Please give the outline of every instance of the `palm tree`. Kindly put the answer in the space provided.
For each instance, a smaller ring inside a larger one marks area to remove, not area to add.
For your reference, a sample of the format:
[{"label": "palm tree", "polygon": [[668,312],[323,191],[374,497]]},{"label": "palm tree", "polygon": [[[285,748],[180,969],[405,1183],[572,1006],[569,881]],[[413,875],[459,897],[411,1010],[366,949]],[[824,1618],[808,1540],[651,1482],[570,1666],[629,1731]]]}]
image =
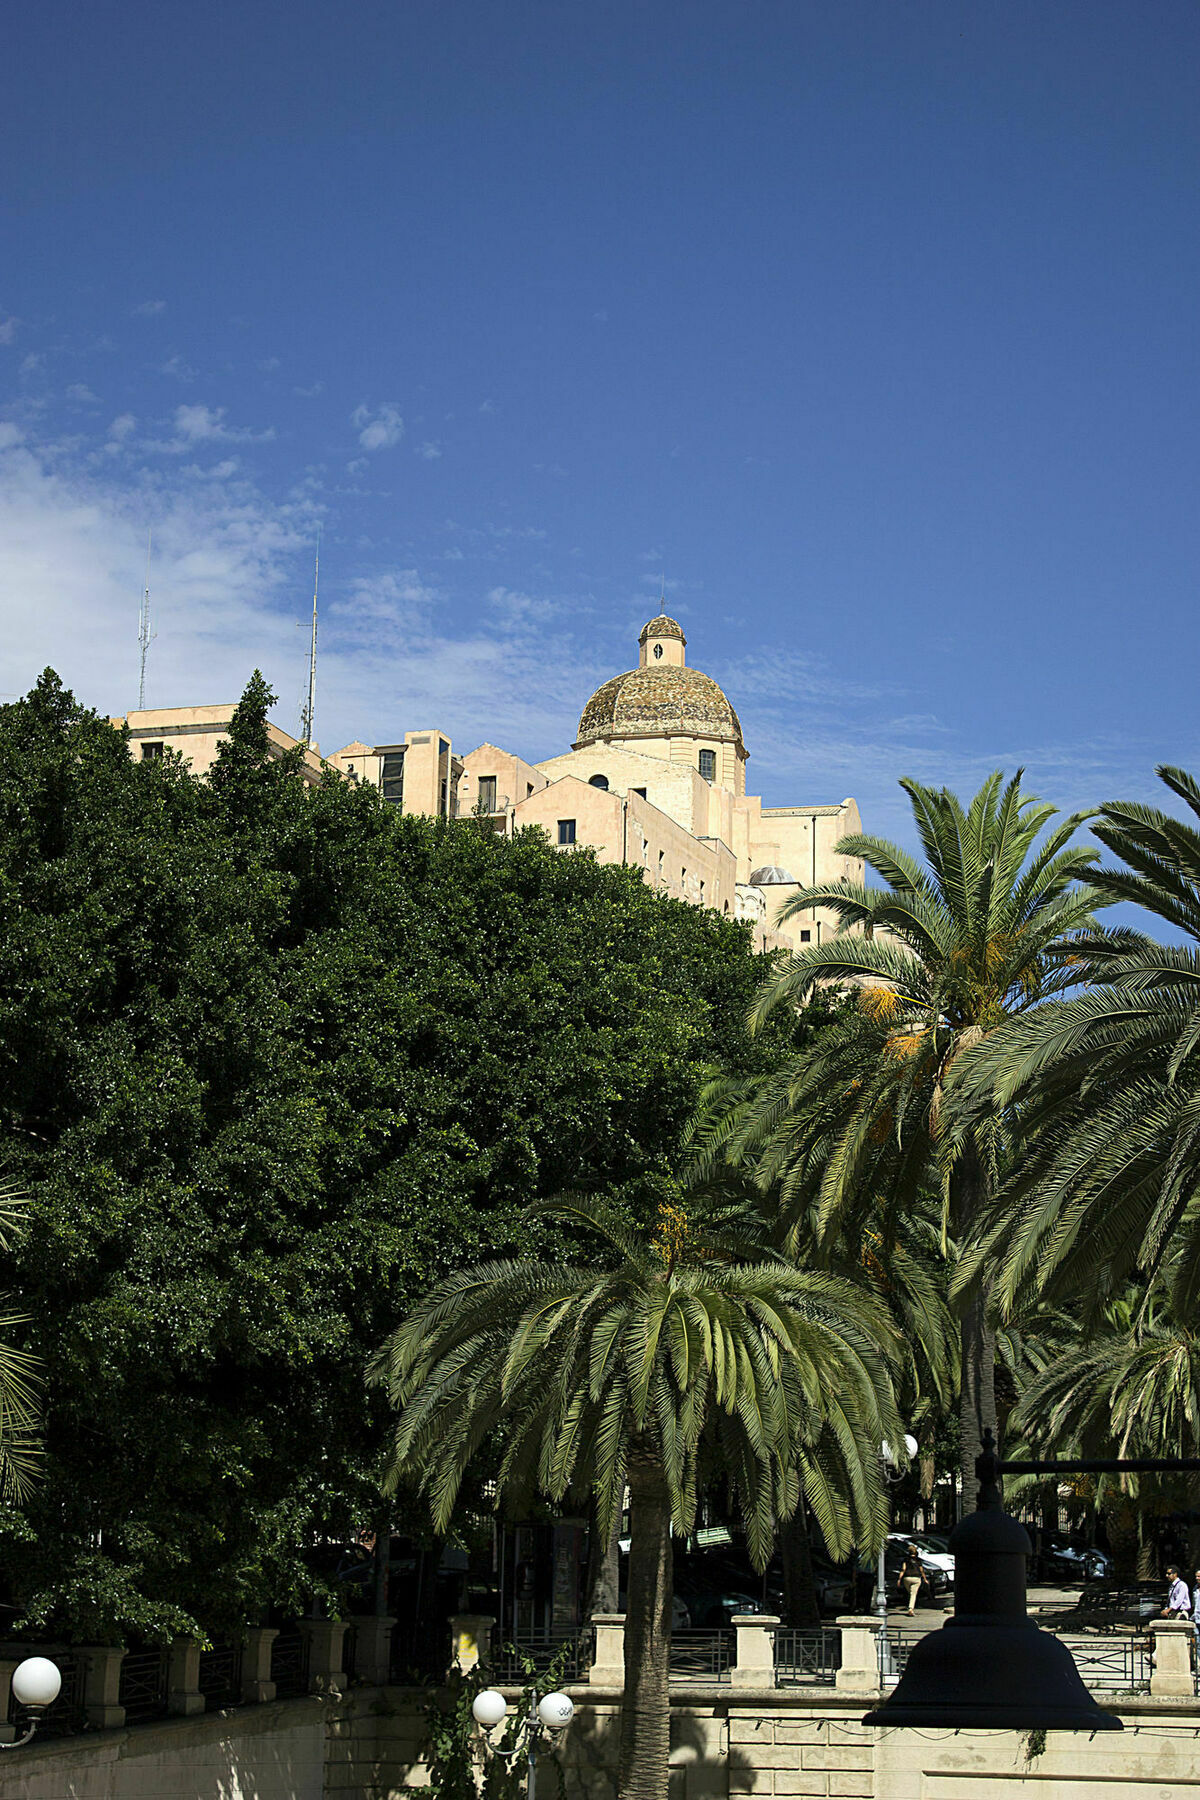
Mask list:
[{"label": "palm tree", "polygon": [[[1027,1367],[1018,1404],[1010,1416],[1009,1429],[1039,1455],[1164,1459],[1200,1456],[1200,1340],[1192,1319],[1176,1310],[1168,1277],[1145,1285],[1131,1284],[1120,1297],[1110,1300],[1086,1330],[1075,1319],[1051,1318],[1048,1338],[1054,1351],[1036,1371]],[[1097,1487],[1096,1503],[1118,1501],[1117,1489],[1142,1500],[1132,1524],[1142,1555],[1141,1523],[1148,1491],[1165,1507],[1195,1507],[1196,1477],[1103,1477]],[[1195,1568],[1195,1531],[1188,1561]]]},{"label": "palm tree", "polygon": [[[965,1280],[998,1261],[997,1303],[1011,1317],[1032,1292],[1049,1301],[1084,1295],[1095,1310],[1119,1295],[1131,1270],[1151,1275],[1169,1260],[1173,1305],[1180,1318],[1193,1314],[1200,1289],[1200,830],[1153,807],[1116,802],[1102,807],[1092,832],[1125,866],[1096,869],[1090,878],[1106,902],[1132,901],[1161,920],[1179,942],[1164,944],[1131,930],[1089,930],[1075,946],[1074,978],[1083,990],[1005,1025],[964,1072],[963,1101],[987,1112],[999,1104],[1013,1112],[1019,1157],[990,1229],[962,1270]],[[1158,775],[1200,820],[1200,784],[1179,768],[1162,766]]]},{"label": "palm tree", "polygon": [[[1085,884],[1096,853],[1070,842],[1085,815],[1068,816],[1042,837],[1056,810],[1022,791],[1020,770],[1006,786],[1000,773],[991,775],[965,811],[956,794],[904,780],[925,857],[924,865],[893,843],[862,834],[841,839],[837,853],[862,859],[886,884],[879,889],[846,880],[800,891],[783,905],[781,921],[821,906],[838,917],[838,935],[791,955],[764,984],[752,1007],[751,1024],[758,1027],[779,1006],[800,1006],[821,986],[853,987],[858,997],[808,1049],[766,1079],[730,1088],[723,1116],[710,1121],[697,1140],[701,1172],[721,1161],[752,1166],[761,1185],[776,1184],[784,1209],[812,1209],[819,1238],[839,1233],[853,1243],[872,1219],[883,1220],[885,1241],[893,1241],[895,1219],[916,1212],[930,1187],[943,1195],[942,1241],[968,1242],[994,1191],[1000,1116],[977,1108],[963,1125],[943,1108],[947,1077],[1004,1019],[1038,1005],[1070,983],[1071,936],[1090,924],[1095,896]],[[995,1429],[994,1336],[987,1314],[986,1290],[974,1290],[964,1304],[960,1322],[960,1413],[963,1492],[969,1494],[984,1427]]]},{"label": "palm tree", "polygon": [[679,1207],[664,1206],[651,1236],[635,1234],[594,1201],[561,1201],[549,1210],[600,1238],[604,1254],[590,1266],[529,1260],[487,1263],[449,1277],[409,1315],[378,1354],[370,1374],[398,1410],[387,1480],[392,1488],[406,1476],[428,1497],[438,1531],[449,1525],[464,1473],[485,1445],[503,1440],[497,1491],[520,1508],[539,1490],[553,1501],[594,1499],[600,1534],[610,1531],[629,1486],[631,1539],[626,1616],[626,1676],[619,1751],[618,1800],[660,1800],[667,1789],[672,1536],[692,1530],[702,1484],[720,1477],[744,1522],[751,1554],[761,1568],[770,1556],[777,1520],[791,1516],[804,1492],[834,1553],[878,1542],[885,1519],[876,1468],[880,1436],[899,1442],[889,1369],[893,1338],[886,1314],[869,1296],[829,1273],[797,1270],[753,1246],[739,1258],[736,1245],[695,1225]]}]

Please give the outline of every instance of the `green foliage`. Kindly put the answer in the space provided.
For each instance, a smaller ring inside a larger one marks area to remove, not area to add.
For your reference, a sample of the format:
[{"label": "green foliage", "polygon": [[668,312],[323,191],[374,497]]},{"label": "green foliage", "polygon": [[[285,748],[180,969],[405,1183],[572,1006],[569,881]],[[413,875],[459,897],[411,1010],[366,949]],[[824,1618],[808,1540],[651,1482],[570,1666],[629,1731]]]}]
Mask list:
[{"label": "green foliage", "polygon": [[[1095,1312],[1119,1295],[1132,1270],[1148,1276],[1170,1264],[1177,1316],[1194,1315],[1200,1289],[1200,973],[1200,828],[1157,809],[1128,802],[1104,805],[1093,833],[1121,864],[1097,870],[1091,878],[1107,900],[1136,903],[1166,925],[1177,942],[1165,945],[1133,930],[1091,931],[1075,946],[1072,974],[1081,991],[1012,1024],[996,1035],[971,1072],[969,1092],[980,1106],[998,1102],[1012,1109],[1019,1123],[1019,1161],[976,1260],[1001,1260],[998,1300],[1010,1316],[1039,1295],[1054,1301],[1084,1295]],[[1182,769],[1161,767],[1158,775],[1200,821],[1200,785]]]},{"label": "green foliage", "polygon": [[[534,1716],[538,1697],[559,1688],[570,1648],[566,1645],[540,1673],[530,1657],[522,1656],[527,1680],[501,1726],[485,1733],[475,1720],[471,1708],[476,1695],[490,1685],[487,1669],[480,1665],[464,1672],[455,1667],[443,1687],[432,1694],[425,1711],[426,1735],[422,1750],[428,1765],[430,1800],[526,1800],[528,1760],[531,1739],[538,1752],[546,1748],[551,1736]],[[563,1788],[560,1765],[552,1760],[560,1794]],[[547,1762],[538,1755],[539,1791]]]},{"label": "green foliage", "polygon": [[313,790],[267,746],[265,682],[252,680],[209,780],[195,779],[176,756],[135,763],[120,732],[78,705],[49,671],[26,700],[0,709],[0,1141],[12,1145],[13,1175],[33,1193],[33,1230],[15,1253],[16,1281],[46,1373],[46,1481],[20,1514],[0,1515],[0,1580],[30,1621],[89,1638],[218,1631],[306,1601],[315,1584],[303,1551],[318,1535],[347,1536],[374,1513],[383,1410],[363,1393],[365,1359],[418,1294],[465,1260],[539,1241],[522,1208],[570,1184],[606,1189],[629,1213],[657,1204],[705,1071],[718,1061],[749,1069],[764,1055],[739,1025],[762,968],[743,929],[651,893],[636,872],[557,855],[537,832],[505,842],[472,826],[396,815],[373,790],[329,779]]},{"label": "green foliage", "polygon": [[602,1244],[597,1263],[502,1261],[463,1270],[448,1278],[415,1307],[375,1360],[370,1377],[397,1410],[388,1480],[408,1478],[428,1497],[439,1529],[451,1518],[463,1474],[501,1428],[507,1433],[496,1485],[520,1508],[539,1490],[554,1501],[594,1499],[600,1537],[610,1535],[632,1459],[650,1457],[665,1478],[674,1532],[685,1537],[694,1527],[698,1494],[705,1478],[725,1480],[755,1560],[763,1567],[772,1552],[776,1523],[795,1512],[802,1489],[835,1556],[875,1544],[884,1526],[877,1470],[879,1442],[900,1440],[887,1359],[896,1350],[886,1313],[859,1287],[821,1271],[799,1271],[751,1242],[736,1247],[666,1207],[653,1234],[632,1232],[601,1205],[560,1201],[546,1207]]},{"label": "green foliage", "polygon": [[[1001,1122],[995,1108],[956,1109],[947,1099],[951,1072],[967,1063],[1003,1019],[1041,1003],[1073,982],[1074,938],[1091,925],[1096,896],[1087,881],[1096,853],[1071,843],[1082,814],[1052,825],[1054,810],[995,773],[965,808],[954,793],[904,781],[925,863],[888,842],[864,835],[842,839],[837,850],[863,859],[885,884],[876,888],[847,880],[798,892],[786,903],[783,916],[797,916],[816,905],[835,912],[840,933],[796,952],[764,981],[751,1013],[758,1028],[825,989],[853,987],[856,997],[814,1041],[764,1075],[727,1075],[708,1091],[695,1130],[695,1178],[708,1181],[726,1171],[738,1171],[771,1198],[783,1246],[795,1254],[813,1242],[833,1260],[872,1240],[892,1299],[910,1312],[917,1391],[944,1396],[949,1366],[939,1297],[923,1278],[914,1225],[923,1224],[929,1194],[942,1194],[942,1254],[970,1240],[993,1177]],[[983,1426],[995,1424],[992,1345],[977,1304],[963,1319],[961,1330],[960,1444],[967,1492]]]}]

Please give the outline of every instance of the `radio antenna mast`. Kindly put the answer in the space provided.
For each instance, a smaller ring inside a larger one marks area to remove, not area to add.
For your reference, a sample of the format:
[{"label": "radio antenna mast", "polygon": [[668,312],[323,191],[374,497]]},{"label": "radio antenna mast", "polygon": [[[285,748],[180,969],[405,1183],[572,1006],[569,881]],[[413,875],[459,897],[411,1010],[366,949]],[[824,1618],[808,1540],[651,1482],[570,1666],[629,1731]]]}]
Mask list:
[{"label": "radio antenna mast", "polygon": [[140,669],[138,710],[145,710],[146,663],[149,648],[157,634],[151,628],[150,597],[150,574],[152,529],[148,529],[146,571],[145,582],[139,610],[139,633]]},{"label": "radio antenna mast", "polygon": [[316,672],[318,628],[318,598],[320,531],[318,535],[314,564],[314,591],[313,598],[307,698],[301,710],[302,743],[306,748],[312,744],[315,712]]}]

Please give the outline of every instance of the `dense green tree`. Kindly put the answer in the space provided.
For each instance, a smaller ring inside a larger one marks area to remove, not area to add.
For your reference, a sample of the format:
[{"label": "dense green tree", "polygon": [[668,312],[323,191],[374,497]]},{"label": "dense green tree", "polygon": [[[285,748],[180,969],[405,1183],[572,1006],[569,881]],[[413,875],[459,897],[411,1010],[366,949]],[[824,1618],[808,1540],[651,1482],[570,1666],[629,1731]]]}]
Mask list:
[{"label": "dense green tree", "polygon": [[599,1531],[606,1536],[629,1488],[631,1536],[626,1614],[626,1678],[621,1720],[618,1800],[660,1800],[667,1790],[672,1534],[690,1534],[704,1479],[724,1481],[758,1567],[771,1555],[778,1522],[791,1516],[804,1492],[835,1555],[878,1542],[885,1527],[878,1472],[878,1444],[899,1434],[888,1363],[893,1338],[885,1310],[860,1288],[821,1271],[799,1271],[750,1241],[743,1247],[697,1227],[680,1208],[664,1205],[654,1234],[633,1231],[598,1205],[561,1203],[557,1213],[603,1242],[595,1263],[523,1260],[484,1264],[451,1276],[413,1310],[382,1350],[373,1372],[398,1410],[389,1480],[411,1479],[430,1500],[436,1525],[449,1523],[465,1471],[499,1432],[506,1438],[496,1486],[521,1506],[539,1490],[553,1500],[596,1501]]},{"label": "dense green tree", "polygon": [[505,842],[477,825],[400,816],[373,791],[330,778],[313,790],[267,744],[265,683],[252,681],[209,780],[197,780],[176,756],[134,762],[121,732],[82,709],[49,672],[26,700],[0,709],[0,1138],[34,1200],[15,1278],[46,1373],[46,1480],[28,1503],[0,1519],[0,1577],[31,1618],[88,1636],[223,1627],[302,1600],[310,1581],[302,1551],[317,1533],[346,1534],[374,1514],[382,1427],[363,1391],[364,1360],[415,1296],[455,1266],[528,1239],[525,1204],[573,1183],[603,1189],[631,1209],[666,1188],[705,1069],[761,1056],[740,1025],[761,969],[744,929],[652,893],[635,871],[600,867],[589,854],[559,855],[535,832]]},{"label": "dense green tree", "polygon": [[[898,1242],[894,1219],[918,1213],[923,1193],[943,1192],[946,1237],[961,1246],[973,1238],[994,1190],[1001,1113],[982,1105],[958,1126],[944,1106],[947,1077],[1007,1017],[1038,1005],[1071,982],[1071,937],[1089,923],[1095,895],[1085,883],[1096,853],[1071,841],[1082,818],[1070,817],[1048,830],[1056,810],[1022,791],[1020,773],[1005,785],[999,772],[988,779],[966,809],[953,793],[904,780],[925,861],[871,835],[841,839],[838,853],[861,858],[885,883],[877,888],[846,880],[801,891],[784,903],[781,918],[802,916],[815,906],[834,912],[839,933],[797,952],[767,978],[753,1005],[751,1022],[760,1027],[824,987],[855,985],[859,995],[829,1030],[761,1080],[731,1079],[725,1116],[710,1121],[701,1147],[708,1160],[748,1166],[761,1186],[776,1189],[783,1219],[811,1211],[818,1239],[834,1234],[853,1245],[880,1220],[885,1244]],[[994,1335],[987,1316],[985,1288],[967,1297],[960,1322],[960,1451],[964,1493],[971,1492],[983,1428],[996,1428]]]}]

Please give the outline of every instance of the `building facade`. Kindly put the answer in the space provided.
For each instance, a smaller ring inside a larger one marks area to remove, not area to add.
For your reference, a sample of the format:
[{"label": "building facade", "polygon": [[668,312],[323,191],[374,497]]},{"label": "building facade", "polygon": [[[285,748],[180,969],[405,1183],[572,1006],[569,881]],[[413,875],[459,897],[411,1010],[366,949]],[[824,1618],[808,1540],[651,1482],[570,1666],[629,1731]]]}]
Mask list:
[{"label": "building facade", "polygon": [[[323,761],[315,745],[304,752],[303,778],[314,783],[328,766],[350,781],[369,782],[402,811],[449,818],[475,814],[506,835],[536,825],[564,852],[587,848],[602,862],[635,866],[657,891],[750,923],[760,944],[799,948],[835,930],[835,917],[819,907],[782,923],[777,916],[782,902],[804,888],[864,875],[860,859],[838,853],[838,841],[862,831],[856,801],[769,807],[747,792],[747,753],[738,715],[716,680],[687,664],[685,635],[677,621],[661,614],[642,627],[637,666],[603,682],[583,708],[575,741],[567,751],[537,764],[487,741],[460,759],[447,732],[434,728],[406,732],[401,742],[371,745],[356,740]],[[146,759],[163,755],[165,745],[179,751],[198,773],[208,772],[235,708],[228,705],[130,713],[112,723],[128,727],[131,753]],[[271,724],[268,737],[276,755],[298,742]]]}]

